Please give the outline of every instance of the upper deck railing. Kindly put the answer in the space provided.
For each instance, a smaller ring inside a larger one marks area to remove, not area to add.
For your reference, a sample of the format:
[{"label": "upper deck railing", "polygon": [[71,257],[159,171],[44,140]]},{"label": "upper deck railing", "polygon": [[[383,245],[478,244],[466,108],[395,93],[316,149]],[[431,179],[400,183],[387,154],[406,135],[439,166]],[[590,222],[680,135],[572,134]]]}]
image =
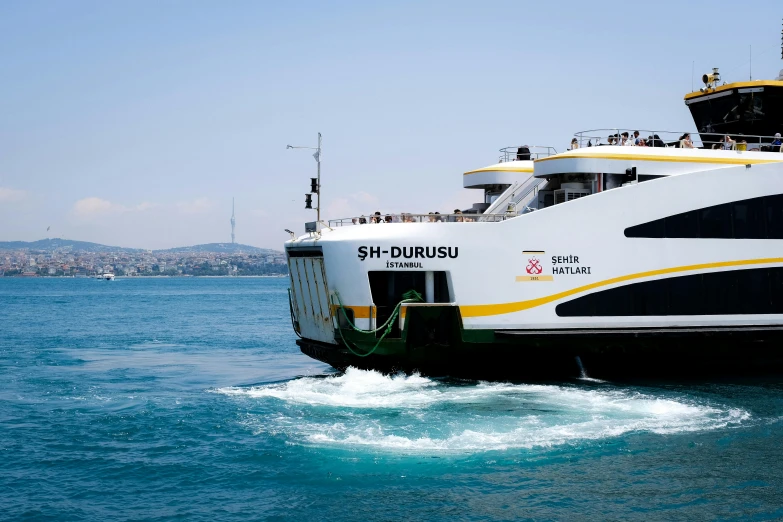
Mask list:
[{"label": "upper deck railing", "polygon": [[[367,216],[353,217],[331,220],[328,223],[331,228],[343,226],[364,225],[396,223],[426,223],[437,224],[446,222],[451,223],[499,222],[516,217],[522,214],[521,211],[501,214],[469,214],[465,213],[455,214],[413,214],[409,213],[391,214],[385,214],[381,216]],[[379,217],[382,221],[375,221]]]},{"label": "upper deck railing", "polygon": [[501,163],[520,160],[533,160],[557,154],[557,150],[553,147],[532,145],[521,145],[519,146],[511,146],[502,148],[498,151],[501,153],[498,162]]},{"label": "upper deck railing", "polygon": [[[777,136],[746,135],[740,134],[729,135],[720,133],[715,133],[657,130],[629,129],[616,128],[612,129],[596,129],[578,132],[574,135],[579,148],[609,145],[628,145],[652,147],[663,147],[752,151],[769,152],[781,152],[781,138]],[[627,134],[627,141],[623,135]]]}]

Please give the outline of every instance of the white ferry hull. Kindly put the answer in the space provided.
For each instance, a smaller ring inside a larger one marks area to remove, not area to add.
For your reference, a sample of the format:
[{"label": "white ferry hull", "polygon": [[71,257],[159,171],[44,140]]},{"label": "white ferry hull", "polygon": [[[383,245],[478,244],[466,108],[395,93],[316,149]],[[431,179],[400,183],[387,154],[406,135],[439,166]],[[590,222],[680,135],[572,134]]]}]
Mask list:
[{"label": "white ferry hull", "polygon": [[[507,377],[549,374],[543,367],[574,373],[578,355],[591,372],[638,372],[663,368],[667,374],[696,367],[768,365],[783,358],[783,239],[729,239],[629,238],[624,232],[631,227],[693,209],[783,193],[783,170],[779,163],[729,167],[677,175],[614,189],[496,223],[409,223],[350,226],[287,242],[289,256],[310,249],[311,253],[295,259],[318,259],[323,269],[322,285],[307,285],[307,275],[291,265],[294,317],[304,338],[299,343],[305,353],[340,368],[350,365],[373,368],[414,370],[482,377],[493,373]],[[633,314],[634,303],[618,307],[618,314],[563,313],[578,298],[639,283],[695,276],[712,280],[717,273],[733,272],[740,278],[762,272],[771,302],[759,313],[715,313],[709,300],[720,288],[699,287],[700,313],[687,314],[677,310],[679,295],[669,294],[665,314]],[[373,293],[373,273],[430,272],[443,275],[444,289],[436,302],[402,306],[404,316],[370,356],[361,357],[375,346],[377,335],[360,334],[340,323],[336,294],[361,330],[376,327],[385,314]]]}]

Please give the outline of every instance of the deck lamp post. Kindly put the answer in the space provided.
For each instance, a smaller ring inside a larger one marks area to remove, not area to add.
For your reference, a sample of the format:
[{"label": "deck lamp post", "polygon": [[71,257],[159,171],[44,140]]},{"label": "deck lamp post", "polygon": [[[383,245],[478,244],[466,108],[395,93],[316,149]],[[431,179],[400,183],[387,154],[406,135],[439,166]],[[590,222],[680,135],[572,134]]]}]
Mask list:
[{"label": "deck lamp post", "polygon": [[[316,147],[297,146],[287,145],[287,149],[307,149],[316,151],[313,155],[317,163],[317,178],[311,178],[311,193],[315,193],[317,197],[316,204],[317,217],[316,222],[316,228],[320,222],[320,169],[321,145],[322,139],[320,131],[318,134],[318,146]],[[306,196],[306,208],[312,208],[311,203],[311,195],[309,192]]]}]

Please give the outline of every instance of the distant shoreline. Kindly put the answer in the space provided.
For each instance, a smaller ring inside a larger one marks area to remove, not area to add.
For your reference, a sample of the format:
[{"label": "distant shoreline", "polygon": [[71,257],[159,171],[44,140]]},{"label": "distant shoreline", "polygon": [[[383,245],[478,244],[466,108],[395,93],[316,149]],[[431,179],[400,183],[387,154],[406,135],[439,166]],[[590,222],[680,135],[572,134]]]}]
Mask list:
[{"label": "distant shoreline", "polygon": [[[234,276],[224,275],[154,275],[132,276],[115,276],[115,279],[139,279],[162,278],[224,278],[228,279],[251,278],[287,278],[290,274],[275,274],[273,275],[238,275]],[[97,279],[101,279],[95,276],[81,276],[35,275],[13,275],[4,277],[0,276],[0,280],[7,279]]]}]

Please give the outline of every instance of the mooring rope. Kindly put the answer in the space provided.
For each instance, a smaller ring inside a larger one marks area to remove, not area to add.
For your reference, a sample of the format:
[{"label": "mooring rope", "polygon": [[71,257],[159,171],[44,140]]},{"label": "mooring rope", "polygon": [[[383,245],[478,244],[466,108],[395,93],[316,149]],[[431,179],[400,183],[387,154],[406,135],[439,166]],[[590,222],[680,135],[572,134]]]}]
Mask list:
[{"label": "mooring rope", "polygon": [[413,290],[409,290],[402,295],[403,299],[397,304],[393,312],[384,324],[374,329],[368,330],[364,330],[359,328],[350,320],[345,311],[345,306],[343,305],[338,292],[333,293],[337,298],[340,309],[346,322],[354,331],[365,334],[374,334],[382,330],[385,330],[371,350],[365,353],[359,353],[352,348],[349,341],[344,338],[338,320],[338,332],[341,339],[350,352],[359,357],[366,357],[374,353],[382,341],[391,331],[395,320],[399,314],[402,305],[406,303],[423,301],[421,294]]}]

